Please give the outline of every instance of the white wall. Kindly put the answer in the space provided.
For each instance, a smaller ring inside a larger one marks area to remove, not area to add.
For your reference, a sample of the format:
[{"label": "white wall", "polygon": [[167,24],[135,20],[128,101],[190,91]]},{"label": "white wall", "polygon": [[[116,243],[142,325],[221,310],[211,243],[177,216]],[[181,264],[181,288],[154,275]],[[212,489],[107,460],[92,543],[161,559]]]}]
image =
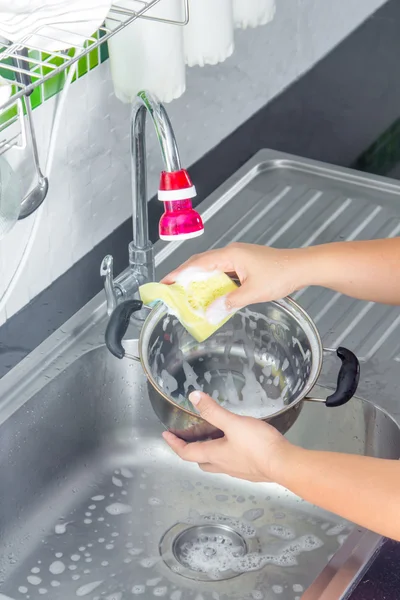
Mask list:
[{"label": "white wall", "polygon": [[[130,215],[129,128],[129,107],[115,99],[109,73],[109,65],[105,63],[71,86],[60,131],[48,197],[45,203],[37,237],[22,276],[4,309],[0,311],[0,325],[51,283],[123,222]],[[235,52],[231,58],[218,67],[189,69],[187,76],[187,92],[167,107],[175,130],[183,163],[187,167],[197,160],[320,59],[384,2],[380,0],[277,0],[276,18],[271,24],[254,30],[237,32]],[[0,244],[0,299],[20,259],[31,229],[34,216],[19,223]],[[35,111],[35,120],[42,156],[46,153],[47,138],[55,104],[53,99]],[[151,194],[156,191],[161,164],[153,136],[149,135],[149,186]],[[19,171],[26,187],[32,179],[31,159],[28,152]]]}]

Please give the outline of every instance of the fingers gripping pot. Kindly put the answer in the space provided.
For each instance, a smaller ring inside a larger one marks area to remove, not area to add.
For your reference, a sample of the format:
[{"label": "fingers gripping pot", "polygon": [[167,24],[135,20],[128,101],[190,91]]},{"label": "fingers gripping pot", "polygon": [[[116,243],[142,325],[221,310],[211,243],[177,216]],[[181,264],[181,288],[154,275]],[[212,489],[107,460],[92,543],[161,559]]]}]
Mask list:
[{"label": "fingers gripping pot", "polygon": [[190,392],[198,388],[213,397],[221,404],[233,412],[261,419],[271,424],[282,433],[286,433],[296,420],[305,401],[324,402],[327,407],[338,407],[349,401],[356,391],[360,372],[359,361],[351,351],[341,347],[334,351],[341,361],[336,390],[324,400],[310,396],[321,372],[324,351],[317,328],[309,316],[290,297],[283,300],[255,305],[238,312],[213,335],[201,343],[193,339],[176,318],[168,314],[168,308],[161,303],[151,310],[142,328],[139,341],[139,358],[126,355],[122,343],[131,315],[143,307],[139,300],[129,300],[119,305],[112,314],[106,330],[106,345],[115,357],[140,360],[148,381],[149,397],[154,411],[165,427],[186,441],[222,437],[222,432],[203,420],[188,399]]}]

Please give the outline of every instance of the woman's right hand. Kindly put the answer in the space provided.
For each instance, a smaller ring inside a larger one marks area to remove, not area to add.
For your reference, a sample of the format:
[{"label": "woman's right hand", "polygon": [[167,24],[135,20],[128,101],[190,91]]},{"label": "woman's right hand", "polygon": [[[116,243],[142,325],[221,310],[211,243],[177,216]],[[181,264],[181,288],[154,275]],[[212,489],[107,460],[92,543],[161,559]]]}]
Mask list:
[{"label": "woman's right hand", "polygon": [[224,248],[209,251],[192,257],[177,269],[172,272],[163,279],[162,283],[170,284],[175,282],[177,276],[186,269],[194,267],[208,271],[216,270],[237,276],[241,284],[237,290],[227,295],[225,299],[225,306],[227,311],[235,311],[245,306],[265,301],[278,300],[309,284],[308,277],[307,261],[304,257],[307,249],[282,250],[258,245],[239,243],[234,243]]}]

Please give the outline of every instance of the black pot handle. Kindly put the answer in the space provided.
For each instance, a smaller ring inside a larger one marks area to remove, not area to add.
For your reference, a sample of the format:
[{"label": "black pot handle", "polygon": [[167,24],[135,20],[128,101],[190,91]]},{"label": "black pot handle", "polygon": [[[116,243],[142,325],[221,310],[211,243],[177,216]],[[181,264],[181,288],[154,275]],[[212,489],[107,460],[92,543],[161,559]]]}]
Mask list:
[{"label": "black pot handle", "polygon": [[131,315],[136,312],[142,309],[143,303],[139,300],[127,300],[117,306],[112,313],[108,322],[105,334],[105,342],[108,349],[114,356],[120,359],[124,358],[125,354],[125,350],[122,345],[122,341],[129,325]]},{"label": "black pot handle", "polygon": [[358,386],[360,374],[360,365],[358,360],[354,353],[347,349],[339,346],[336,351],[337,356],[341,359],[342,363],[337,380],[337,386],[335,392],[327,397],[325,403],[327,407],[337,407],[346,404],[354,395]]}]

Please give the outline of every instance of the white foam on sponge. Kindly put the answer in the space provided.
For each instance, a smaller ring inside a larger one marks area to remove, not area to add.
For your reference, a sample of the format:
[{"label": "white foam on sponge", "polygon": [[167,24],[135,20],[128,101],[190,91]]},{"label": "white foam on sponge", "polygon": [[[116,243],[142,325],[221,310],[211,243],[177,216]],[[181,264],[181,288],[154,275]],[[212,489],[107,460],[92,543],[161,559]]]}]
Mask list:
[{"label": "white foam on sponge", "polygon": [[218,298],[207,308],[205,316],[208,322],[213,325],[217,325],[225,319],[235,313],[235,309],[231,309],[227,307],[226,302],[226,295]]},{"label": "white foam on sponge", "polygon": [[217,270],[209,271],[196,267],[188,267],[180,272],[175,279],[175,283],[185,288],[189,287],[193,282],[206,281],[211,278],[222,274]]}]

